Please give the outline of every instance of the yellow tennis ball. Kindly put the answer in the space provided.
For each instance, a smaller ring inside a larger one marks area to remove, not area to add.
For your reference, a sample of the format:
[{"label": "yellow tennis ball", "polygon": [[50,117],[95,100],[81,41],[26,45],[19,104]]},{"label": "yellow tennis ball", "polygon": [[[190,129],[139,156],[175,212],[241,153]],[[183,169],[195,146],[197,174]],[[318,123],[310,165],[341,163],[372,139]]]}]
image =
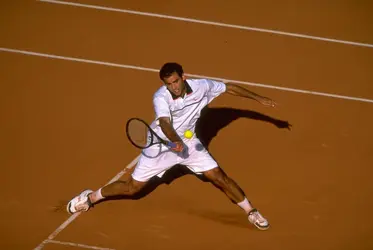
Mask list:
[{"label": "yellow tennis ball", "polygon": [[186,130],[184,133],[185,138],[189,139],[192,138],[193,134],[193,132],[189,130]]}]

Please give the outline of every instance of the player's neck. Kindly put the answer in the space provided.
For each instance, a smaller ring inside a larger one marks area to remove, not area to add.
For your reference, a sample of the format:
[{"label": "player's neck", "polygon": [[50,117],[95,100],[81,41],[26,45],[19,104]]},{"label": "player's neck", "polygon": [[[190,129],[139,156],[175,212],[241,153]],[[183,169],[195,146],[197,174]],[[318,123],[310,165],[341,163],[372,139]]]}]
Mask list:
[{"label": "player's neck", "polygon": [[186,86],[184,83],[184,87],[180,95],[180,97],[184,98],[183,97],[185,96],[186,92]]}]

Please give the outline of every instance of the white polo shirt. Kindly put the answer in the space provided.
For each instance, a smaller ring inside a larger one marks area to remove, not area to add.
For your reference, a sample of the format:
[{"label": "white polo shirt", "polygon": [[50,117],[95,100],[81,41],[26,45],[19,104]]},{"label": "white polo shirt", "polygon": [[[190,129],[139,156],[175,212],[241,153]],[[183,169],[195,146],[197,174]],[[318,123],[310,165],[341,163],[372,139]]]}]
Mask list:
[{"label": "white polo shirt", "polygon": [[200,116],[201,110],[215,98],[226,91],[226,85],[222,82],[209,79],[187,79],[185,83],[186,85],[186,94],[182,97],[176,97],[164,86],[160,87],[153,96],[153,102],[155,113],[155,119],[152,123],[151,126],[156,133],[162,138],[168,140],[162,131],[158,119],[161,117],[170,117],[173,126],[177,133],[183,140],[188,140],[184,138],[184,132],[187,130],[191,130],[194,134],[197,120]]}]

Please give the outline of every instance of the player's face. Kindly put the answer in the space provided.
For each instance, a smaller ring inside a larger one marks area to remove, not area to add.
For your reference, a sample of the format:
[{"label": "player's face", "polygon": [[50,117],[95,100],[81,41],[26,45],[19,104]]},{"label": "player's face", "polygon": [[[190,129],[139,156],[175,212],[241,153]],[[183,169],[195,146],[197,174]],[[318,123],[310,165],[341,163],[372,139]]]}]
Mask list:
[{"label": "player's face", "polygon": [[174,95],[179,96],[183,94],[185,89],[185,87],[184,80],[186,79],[184,75],[180,76],[179,76],[177,72],[174,72],[172,75],[166,78],[164,78],[164,82],[166,86]]}]

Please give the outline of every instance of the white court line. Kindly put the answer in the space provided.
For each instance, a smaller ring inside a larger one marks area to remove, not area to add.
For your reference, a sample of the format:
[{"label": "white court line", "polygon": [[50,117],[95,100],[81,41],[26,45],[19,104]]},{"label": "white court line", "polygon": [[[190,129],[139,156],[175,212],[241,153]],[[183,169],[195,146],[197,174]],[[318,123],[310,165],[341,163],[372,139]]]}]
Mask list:
[{"label": "white court line", "polygon": [[[312,95],[329,97],[333,98],[349,100],[371,103],[373,103],[373,99],[362,98],[328,93],[314,91],[283,87],[258,83],[228,79],[200,75],[194,74],[186,74],[187,76],[199,78],[206,78],[213,79],[221,81],[234,83],[252,86],[266,88],[299,93]],[[142,67],[131,65],[113,63],[95,60],[84,59],[72,57],[61,56],[49,54],[27,51],[15,49],[5,48],[0,47],[0,51],[41,57],[57,59],[71,61],[87,63],[107,66],[138,70],[143,71],[155,72],[159,72],[159,70],[151,68]]]},{"label": "white court line", "polygon": [[109,248],[105,248],[93,246],[82,244],[77,243],[67,242],[52,240],[48,240],[47,243],[59,244],[61,245],[77,247],[90,249],[99,250],[114,250],[116,249]]},{"label": "white court line", "polygon": [[[56,241],[53,242],[53,239],[82,213],[79,212],[72,215],[64,222],[53,232],[49,235],[47,239],[40,243],[34,250],[39,250],[43,248],[46,244],[51,243],[56,243]],[[134,167],[140,156],[139,154],[134,160],[130,163],[121,171],[106,184],[106,185],[115,181],[119,180],[127,171],[133,167]]]},{"label": "white court line", "polygon": [[56,4],[68,5],[72,6],[88,8],[108,11],[125,13],[130,14],[146,16],[168,19],[209,25],[230,28],[245,30],[261,32],[274,34],[295,37],[322,41],[338,43],[357,46],[373,48],[373,44],[349,41],[315,36],[308,35],[274,30],[238,25],[209,21],[190,18],[167,15],[147,12],[143,12],[126,9],[122,9],[102,6],[86,4],[77,3],[65,1],[51,0],[36,0],[42,2],[46,2]]}]

